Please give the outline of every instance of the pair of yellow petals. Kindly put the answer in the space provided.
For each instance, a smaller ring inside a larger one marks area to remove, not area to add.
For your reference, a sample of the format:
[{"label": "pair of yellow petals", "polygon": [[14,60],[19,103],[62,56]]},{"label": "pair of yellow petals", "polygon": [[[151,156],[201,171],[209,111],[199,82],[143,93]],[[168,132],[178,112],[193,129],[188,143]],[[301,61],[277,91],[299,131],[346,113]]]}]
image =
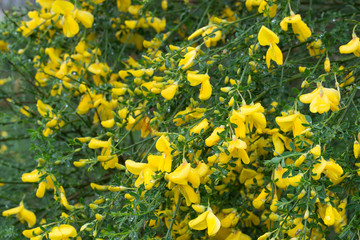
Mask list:
[{"label": "pair of yellow petals", "polygon": [[189,181],[190,182],[194,188],[198,188],[200,184],[200,176],[196,169],[193,169],[189,163],[184,162],[184,163],[180,165],[180,166],[167,176],[167,179],[173,184],[183,185],[187,185]]},{"label": "pair of yellow petals", "polygon": [[[60,225],[55,227],[49,232],[48,236],[50,240],[67,240],[71,238],[76,237],[77,233],[76,229],[72,226],[67,224],[62,224]],[[42,236],[36,236],[39,235],[44,231],[39,227],[36,228],[23,231],[23,235],[28,238],[36,240],[41,239],[42,239]]]},{"label": "pair of yellow petals", "polygon": [[189,227],[195,230],[203,230],[207,228],[208,229],[207,232],[210,237],[213,236],[217,235],[216,234],[219,230],[221,226],[221,222],[220,221],[215,215],[210,208],[209,210],[208,210],[200,215],[196,218],[190,221],[189,222]]},{"label": "pair of yellow petals", "polygon": [[357,37],[354,33],[352,40],[350,41],[345,45],[340,46],[339,49],[340,53],[343,54],[348,54],[353,53],[355,56],[360,57],[360,41],[359,37]]},{"label": "pair of yellow petals", "polygon": [[288,31],[288,24],[292,24],[292,28],[294,33],[301,43],[302,42],[303,42],[311,36],[311,31],[307,25],[307,24],[303,22],[301,16],[298,14],[295,15],[292,11],[291,15],[292,16],[286,17],[280,22],[280,25],[283,31]]},{"label": "pair of yellow petals", "polygon": [[334,184],[338,184],[339,183],[344,179],[345,175],[341,176],[343,174],[343,170],[341,166],[334,161],[336,160],[331,159],[328,161],[324,159],[321,157],[318,163],[314,164],[312,171],[314,175],[311,177],[315,180],[319,180],[323,172]]},{"label": "pair of yellow petals", "polygon": [[330,203],[328,203],[328,204],[325,211],[325,216],[323,218],[324,223],[328,226],[331,226],[335,224],[336,222],[341,220],[342,218],[340,214],[339,213],[336,208],[332,207]]},{"label": "pair of yellow petals", "polygon": [[230,117],[230,122],[237,125],[235,129],[235,134],[237,138],[244,138],[246,137],[246,133],[252,132],[254,126],[259,131],[265,128],[266,128],[266,119],[264,114],[262,113],[265,111],[261,104],[259,103],[255,103],[257,104],[252,104],[248,105],[244,104],[240,107],[239,111],[233,110]]},{"label": "pair of yellow petals", "polygon": [[210,98],[212,93],[212,86],[210,82],[210,76],[207,74],[198,74],[197,72],[189,71],[188,70],[187,76],[187,80],[189,81],[191,86],[196,86],[201,84],[200,92],[199,97],[200,100],[206,100]]},{"label": "pair of yellow petals", "polygon": [[64,16],[63,27],[63,31],[65,36],[68,37],[72,37],[78,33],[79,31],[79,26],[76,20],[80,21],[84,26],[86,28],[91,28],[94,21],[94,19],[93,15],[89,12],[81,10],[76,9],[73,4],[67,1],[57,0],[52,4],[52,12],[63,15]]},{"label": "pair of yellow petals", "polygon": [[29,173],[24,173],[22,176],[22,181],[25,182],[29,182],[38,183],[39,181],[39,186],[36,192],[36,196],[39,198],[41,198],[44,196],[46,188],[47,189],[54,189],[54,185],[53,180],[54,176],[49,176],[51,175],[46,176],[45,180],[41,181],[41,177],[45,174],[43,173],[41,173],[36,169]]},{"label": "pair of yellow petals", "polygon": [[14,208],[9,209],[2,212],[2,216],[6,217],[11,215],[15,215],[16,214],[19,219],[22,223],[25,221],[27,222],[29,227],[32,227],[36,222],[36,215],[32,212],[31,211],[26,209],[24,206],[23,202],[21,202],[19,206]]},{"label": "pair of yellow petals", "polygon": [[269,48],[266,54],[266,63],[268,68],[270,68],[270,62],[271,60],[275,61],[278,65],[282,65],[283,63],[283,55],[280,49],[277,45],[279,42],[279,38],[276,34],[266,27],[262,26],[259,32],[258,37],[259,44],[262,46],[269,46]]},{"label": "pair of yellow petals", "polygon": [[300,135],[303,134],[306,129],[302,124],[308,124],[308,122],[306,120],[304,115],[300,113],[293,113],[295,114],[291,114],[279,117],[276,117],[275,121],[280,127],[280,128],[283,132],[287,132],[291,131],[293,132],[293,136],[295,137]]},{"label": "pair of yellow petals", "polygon": [[335,111],[339,110],[340,94],[340,92],[334,89],[326,88],[324,88],[320,83],[318,86],[313,92],[306,94],[300,96],[300,101],[304,103],[309,104],[310,102],[310,111],[313,113],[319,113],[321,114],[330,110]]}]

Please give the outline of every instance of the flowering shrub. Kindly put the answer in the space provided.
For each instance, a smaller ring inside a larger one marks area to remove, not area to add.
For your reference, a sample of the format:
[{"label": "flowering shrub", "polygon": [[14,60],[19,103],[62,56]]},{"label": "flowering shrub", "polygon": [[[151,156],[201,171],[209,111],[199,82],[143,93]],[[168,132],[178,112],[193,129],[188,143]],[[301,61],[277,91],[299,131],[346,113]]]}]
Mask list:
[{"label": "flowering shrub", "polygon": [[360,163],[356,162],[360,154],[360,146],[357,74],[359,70],[360,42],[356,34],[358,3],[351,1],[345,4],[326,1],[306,2],[281,0],[211,1],[51,0],[37,0],[35,5],[29,5],[27,12],[17,11],[7,14],[0,27],[1,71],[1,147],[2,169],[0,194],[2,216],[0,234],[7,239],[176,239],[329,239],[334,238],[357,239],[360,228]]}]

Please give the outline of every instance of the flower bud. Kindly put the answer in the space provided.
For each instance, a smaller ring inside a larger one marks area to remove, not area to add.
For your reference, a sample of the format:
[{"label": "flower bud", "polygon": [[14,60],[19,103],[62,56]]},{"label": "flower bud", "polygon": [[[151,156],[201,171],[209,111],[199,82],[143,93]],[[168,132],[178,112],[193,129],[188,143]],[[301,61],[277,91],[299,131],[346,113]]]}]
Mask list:
[{"label": "flower bud", "polygon": [[328,57],[327,56],[324,62],[324,68],[325,72],[328,72],[326,73],[330,72],[330,61]]}]

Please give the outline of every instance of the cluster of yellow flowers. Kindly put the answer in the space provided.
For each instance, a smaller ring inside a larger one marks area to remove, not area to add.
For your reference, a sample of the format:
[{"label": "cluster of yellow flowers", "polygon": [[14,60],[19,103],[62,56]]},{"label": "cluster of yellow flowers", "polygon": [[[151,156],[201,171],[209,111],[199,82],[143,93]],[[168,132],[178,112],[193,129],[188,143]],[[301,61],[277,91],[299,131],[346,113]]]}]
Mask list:
[{"label": "cluster of yellow flowers", "polygon": [[[115,35],[103,37],[117,39],[121,47],[119,60],[108,61],[107,42],[103,43],[98,19],[109,17],[98,12],[105,0],[79,1],[75,4],[65,0],[37,0],[42,9],[28,12],[30,20],[22,22],[18,30],[24,37],[45,36],[50,44],[32,59],[35,70],[34,84],[47,94],[36,99],[36,107],[22,105],[19,111],[28,118],[38,117],[44,138],[54,138],[76,123],[83,122],[82,129],[71,133],[64,143],[75,148],[72,163],[78,172],[84,167],[90,170],[99,164],[102,171],[107,170],[110,177],[115,173],[129,178],[119,184],[106,183],[99,177],[88,184],[94,195],[101,191],[112,193],[127,202],[123,205],[139,210],[135,203],[156,191],[164,197],[154,213],[158,220],[146,219],[143,225],[152,229],[167,227],[169,236],[177,240],[210,238],[219,239],[278,239],[280,235],[284,239],[325,239],[325,228],[332,226],[338,234],[347,224],[347,199],[334,193],[330,188],[318,189],[326,182],[327,186],[340,185],[347,176],[338,161],[325,151],[326,143],[314,142],[311,121],[304,114],[309,111],[301,104],[309,104],[310,114],[324,114],[342,109],[340,88],[354,83],[353,72],[348,73],[343,83],[338,83],[327,53],[324,63],[325,75],[310,83],[304,80],[303,89],[316,84],[316,89],[309,93],[299,93],[293,105],[283,108],[281,103],[264,101],[251,95],[252,76],[259,74],[271,74],[279,68],[287,68],[282,51],[289,25],[300,43],[307,43],[310,57],[324,57],[325,50],[320,39],[311,40],[312,32],[301,16],[273,1],[246,0],[245,5],[247,12],[257,6],[261,18],[273,18],[276,24],[255,26],[257,35],[246,36],[245,46],[249,51],[247,64],[240,66],[235,78],[219,64],[222,56],[239,48],[233,45],[225,51],[216,48],[232,41],[231,36],[242,20],[239,16],[243,2],[239,2],[232,8],[228,6],[218,15],[211,16],[207,25],[200,25],[190,34],[179,33],[177,37],[183,39],[184,44],[174,45],[167,42],[173,32],[166,32],[168,23],[165,17],[158,18],[145,5],[133,5],[130,0],[117,0],[117,16],[108,20]],[[38,227],[24,231],[23,235],[30,239],[81,239],[82,232],[92,231],[92,237],[96,238],[99,233],[95,228],[103,221],[109,220],[112,216],[103,210],[107,208],[111,212],[114,205],[114,199],[103,197],[86,199],[86,204],[67,199],[64,186],[51,168],[61,162],[39,159],[37,169],[22,175],[22,182],[37,183],[36,197],[43,198],[46,190],[54,189],[54,198],[65,212],[59,222],[47,224],[42,221]],[[36,215],[21,204],[3,212],[3,216],[17,215],[18,219],[32,227],[36,224]],[[139,144],[153,142],[152,147],[143,151],[127,153],[127,135],[138,136]],[[360,56],[360,40],[354,33],[351,41],[339,49],[340,53]],[[63,35],[74,45],[67,49],[59,44],[51,44],[52,40]],[[92,220],[81,220],[81,225],[75,223],[73,215],[85,216],[89,210]],[[326,88],[330,83],[324,79],[331,74],[335,76],[335,88]],[[360,139],[354,143],[354,157],[360,157]],[[280,8],[286,17],[279,21],[275,17]],[[167,0],[162,0],[161,9],[166,12],[169,8]],[[123,58],[124,50],[128,46],[133,53]],[[300,74],[306,72],[307,68],[299,66]],[[265,54],[259,46],[269,46]],[[207,58],[205,51],[217,53]],[[223,74],[224,81],[217,79]],[[139,199],[133,197],[140,192]],[[232,199],[235,195],[242,199]],[[164,237],[159,233],[156,238]]]}]

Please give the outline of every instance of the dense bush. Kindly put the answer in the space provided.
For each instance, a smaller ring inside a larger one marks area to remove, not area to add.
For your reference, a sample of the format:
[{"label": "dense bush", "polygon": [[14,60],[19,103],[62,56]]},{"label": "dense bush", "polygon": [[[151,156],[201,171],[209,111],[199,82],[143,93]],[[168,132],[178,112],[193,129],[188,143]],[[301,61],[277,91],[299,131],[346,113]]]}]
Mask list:
[{"label": "dense bush", "polygon": [[333,239],[358,239],[360,227],[360,163],[356,160],[360,154],[358,81],[360,46],[357,29],[360,1],[295,1],[285,0],[207,1],[63,0],[37,0],[35,5],[28,3],[27,9],[8,12],[0,24],[1,74],[0,87],[1,109],[1,186],[0,191],[2,216],[0,226],[0,235],[7,239],[121,239]]}]

